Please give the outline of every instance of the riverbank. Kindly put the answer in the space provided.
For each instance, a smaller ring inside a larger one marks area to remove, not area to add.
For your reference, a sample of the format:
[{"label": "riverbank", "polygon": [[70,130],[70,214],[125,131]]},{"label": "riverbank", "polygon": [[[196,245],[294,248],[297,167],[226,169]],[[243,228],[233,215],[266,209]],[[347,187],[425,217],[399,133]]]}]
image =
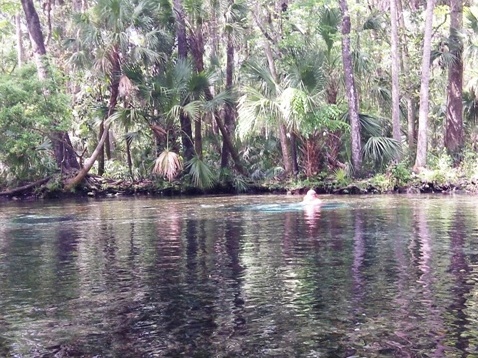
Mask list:
[{"label": "riverbank", "polygon": [[47,178],[12,189],[5,190],[0,193],[0,200],[22,200],[53,199],[85,197],[146,196],[214,195],[227,194],[279,194],[302,195],[309,189],[313,188],[320,194],[335,194],[346,195],[369,194],[401,194],[406,193],[421,194],[439,193],[448,194],[454,193],[469,194],[478,194],[478,181],[464,178],[459,178],[453,181],[425,180],[421,177],[415,176],[404,182],[399,181],[391,177],[382,176],[353,181],[339,181],[332,179],[328,179],[312,181],[286,180],[273,180],[253,182],[244,182],[239,190],[231,185],[219,184],[209,189],[199,189],[183,183],[179,181],[170,183],[158,182],[151,180],[132,181],[124,180],[116,180],[90,175],[85,182],[73,191],[65,192],[54,178]]}]

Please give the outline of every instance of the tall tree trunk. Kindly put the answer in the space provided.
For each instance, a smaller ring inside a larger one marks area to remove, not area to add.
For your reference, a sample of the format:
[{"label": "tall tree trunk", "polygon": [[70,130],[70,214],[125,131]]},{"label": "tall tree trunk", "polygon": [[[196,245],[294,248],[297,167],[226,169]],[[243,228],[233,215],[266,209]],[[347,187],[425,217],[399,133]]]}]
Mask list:
[{"label": "tall tree trunk", "polygon": [[90,157],[85,163],[84,165],[79,171],[76,176],[67,180],[64,187],[65,190],[68,191],[74,188],[81,183],[88,173],[94,164],[97,159],[100,152],[107,138],[107,134],[110,127],[110,123],[106,121],[104,128],[103,136],[100,139],[95,149]]},{"label": "tall tree trunk", "polygon": [[353,70],[353,66],[350,47],[350,37],[351,23],[346,0],[341,0],[339,1],[342,14],[342,54],[345,80],[345,84],[347,96],[350,122],[351,128],[351,140],[352,162],[355,177],[356,176],[361,176],[362,162],[361,146],[360,123],[358,109],[358,101],[356,93]]},{"label": "tall tree trunk", "polygon": [[[184,9],[183,7],[182,0],[173,0],[173,8],[176,19],[176,32],[178,51],[178,58],[186,62],[188,50],[185,19]],[[185,113],[181,112],[180,116],[181,136],[183,147],[183,154],[186,161],[191,160],[194,155],[194,146],[192,138],[192,128],[191,119]],[[182,98],[183,103],[186,98]],[[185,103],[181,104],[185,106]]]},{"label": "tall tree trunk", "polygon": [[[108,104],[108,110],[106,118],[102,120],[100,126],[100,130],[98,140],[101,139],[105,130],[105,123],[106,119],[112,115],[116,109],[119,93],[119,84],[121,73],[121,69],[119,49],[116,45],[112,50],[110,54],[110,61],[112,65],[111,73],[109,74],[110,86],[110,96]],[[111,159],[111,151],[109,143],[109,131],[105,133],[106,139],[100,150],[98,157],[98,175],[103,175],[105,166],[105,155],[108,160]]]},{"label": "tall tree trunk", "polygon": [[[410,159],[415,155],[416,139],[416,131],[415,118],[416,112],[415,107],[415,101],[413,95],[413,84],[407,76],[405,79],[405,86],[406,90],[404,95],[407,105],[407,141]],[[404,18],[402,0],[395,0],[397,5],[398,22],[400,26],[400,32],[402,61],[401,61],[403,73],[410,73],[408,43]]]},{"label": "tall tree trunk", "polygon": [[194,121],[194,146],[196,155],[201,159],[203,158],[202,137],[202,124],[203,118],[201,117]]},{"label": "tall tree trunk", "polygon": [[[33,43],[35,61],[39,78],[41,81],[45,81],[49,78],[48,65],[48,60],[46,54],[46,50],[42,31],[40,21],[32,0],[21,0],[27,23],[28,30]],[[67,172],[80,168],[76,155],[72,147],[68,133],[65,131],[53,131],[50,134],[50,139],[53,146],[53,150],[57,166],[63,172]],[[45,95],[49,94],[48,90],[45,87]]]},{"label": "tall tree trunk", "polygon": [[[200,73],[204,71],[204,44],[202,22],[199,22],[195,30],[190,32],[190,45],[197,73]],[[202,158],[202,123],[203,117],[199,117],[194,120],[194,146],[196,155]]]},{"label": "tall tree trunk", "polygon": [[21,20],[20,15],[18,12],[15,16],[16,29],[17,51],[17,62],[19,69],[23,64],[24,58],[24,54],[23,39],[22,35]]},{"label": "tall tree trunk", "polygon": [[[391,48],[392,70],[392,115],[393,137],[401,147],[401,136],[400,113],[400,103],[399,80],[399,45],[398,27],[397,18],[397,7],[396,0],[390,0],[391,24]],[[396,159],[400,160],[400,153],[398,153],[398,157]]]},{"label": "tall tree trunk", "polygon": [[463,104],[462,100],[463,86],[463,62],[462,58],[463,48],[463,44],[460,37],[463,25],[463,0],[450,0],[450,30],[449,43],[450,53],[454,55],[454,60],[449,66],[447,93],[447,104],[444,141],[445,146],[449,154],[457,161],[459,153],[463,146],[464,139],[463,120]]},{"label": "tall tree trunk", "polygon": [[[283,3],[286,7],[288,3],[287,1],[274,1],[274,13],[272,14],[268,8],[265,14],[262,18],[260,17],[261,7],[259,2],[256,3],[256,6],[252,13],[255,23],[261,31],[264,37],[264,50],[267,60],[270,72],[276,84],[280,83],[275,63],[280,55],[280,49],[278,48],[278,44],[281,37],[282,21],[282,10],[280,10]],[[296,165],[298,165],[293,163],[294,158],[292,154],[292,147],[287,127],[281,120],[278,124],[279,133],[279,137],[285,174],[288,175],[292,174]],[[271,46],[274,46],[274,52],[279,55],[274,56]],[[272,21],[272,18],[278,18],[279,21]]]},{"label": "tall tree trunk", "polygon": [[[282,121],[278,124],[279,128],[279,137],[281,148],[282,154],[285,173],[287,175],[292,174],[294,166],[292,161],[293,159],[292,155],[290,139],[288,135],[288,131],[286,126]],[[275,62],[269,42],[266,39],[264,42],[264,49],[268,63],[269,69],[275,82],[279,84],[279,80],[276,69]]]},{"label": "tall tree trunk", "polygon": [[131,154],[131,139],[129,138],[127,138],[125,142],[126,142],[126,146],[127,162],[129,173],[132,181],[134,181],[133,166]]},{"label": "tall tree trunk", "polygon": [[435,4],[435,0],[427,0],[426,18],[424,38],[423,51],[421,70],[420,104],[419,113],[419,122],[416,159],[414,166],[414,170],[417,171],[426,166],[427,146],[428,115],[429,109],[429,92],[430,70],[431,46],[432,35],[433,15]]},{"label": "tall tree trunk", "polygon": [[[227,40],[226,57],[226,90],[230,92],[232,91],[233,84],[234,64],[234,55],[235,51],[234,46],[232,39],[232,35],[229,30],[226,35]],[[232,104],[228,102],[224,106],[224,124],[227,132],[230,136],[234,132],[235,124],[235,113]],[[221,153],[221,168],[226,168],[228,165],[228,160],[230,152],[227,147],[223,141],[223,145]]]},{"label": "tall tree trunk", "polygon": [[[104,174],[105,170],[105,155],[104,146],[103,144],[99,152],[97,160],[98,160],[97,173],[97,175],[101,176]],[[105,120],[103,119],[100,124],[98,138],[98,143],[104,134],[104,124]]]}]

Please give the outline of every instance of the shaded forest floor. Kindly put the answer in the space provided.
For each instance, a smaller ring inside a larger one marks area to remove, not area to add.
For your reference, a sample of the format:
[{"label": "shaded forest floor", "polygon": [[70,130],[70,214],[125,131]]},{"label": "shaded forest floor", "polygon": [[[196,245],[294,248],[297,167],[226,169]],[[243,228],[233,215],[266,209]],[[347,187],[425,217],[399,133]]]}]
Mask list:
[{"label": "shaded forest floor", "polygon": [[167,183],[148,180],[135,181],[106,179],[106,178],[90,175],[84,183],[71,192],[63,191],[60,184],[53,178],[47,178],[0,192],[0,200],[26,200],[89,197],[140,196],[160,196],[201,195],[236,194],[284,194],[301,195],[311,188],[315,189],[319,194],[343,194],[347,195],[368,194],[401,194],[405,193],[414,194],[442,193],[446,194],[457,193],[478,194],[478,181],[463,178],[450,182],[429,182],[416,178],[404,183],[396,183],[392,180],[386,180],[379,181],[371,179],[366,179],[341,183],[333,180],[313,181],[285,181],[277,180],[258,182],[250,182],[240,191],[229,185],[217,185],[212,188],[205,190],[192,187],[179,182]]}]

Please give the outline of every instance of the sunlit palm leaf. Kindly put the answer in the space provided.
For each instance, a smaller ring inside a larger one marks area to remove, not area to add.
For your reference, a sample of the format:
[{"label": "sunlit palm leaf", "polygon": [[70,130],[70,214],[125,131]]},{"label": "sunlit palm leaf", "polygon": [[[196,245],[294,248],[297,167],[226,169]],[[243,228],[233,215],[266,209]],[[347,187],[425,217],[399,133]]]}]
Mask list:
[{"label": "sunlit palm leaf", "polygon": [[239,99],[238,108],[239,117],[238,124],[236,131],[240,138],[245,138],[246,136],[251,134],[262,125],[267,125],[267,123],[283,119],[283,112],[280,103],[277,102],[263,96],[261,92],[249,86],[246,90],[246,94]]},{"label": "sunlit palm leaf", "polygon": [[124,108],[118,107],[116,111],[109,117],[109,120],[119,122],[125,129],[127,131],[136,124],[145,121],[144,114],[142,110],[135,108]]},{"label": "sunlit palm leaf", "polygon": [[192,101],[188,103],[182,108],[183,111],[189,118],[194,119],[200,117],[200,116],[202,112],[202,102],[200,101]]},{"label": "sunlit palm leaf", "polygon": [[180,156],[176,153],[167,149],[166,148],[159,156],[156,160],[153,169],[153,173],[166,177],[170,182],[174,179],[182,169],[182,162]]},{"label": "sunlit palm leaf", "polygon": [[464,9],[465,16],[466,20],[466,26],[472,30],[475,34],[478,34],[478,18],[470,8],[466,8],[468,9]]},{"label": "sunlit palm leaf", "polygon": [[261,84],[262,92],[268,96],[273,95],[277,95],[279,88],[278,84],[274,80],[268,68],[256,62],[251,61],[245,63],[244,66],[245,70],[249,72],[249,73],[253,80],[255,78]]},{"label": "sunlit palm leaf", "polygon": [[197,118],[201,115],[202,103],[201,101],[191,101],[184,106],[176,105],[172,106],[170,110],[168,111],[167,116],[172,119],[179,119],[180,115],[183,114],[187,115],[189,118],[193,119]]}]

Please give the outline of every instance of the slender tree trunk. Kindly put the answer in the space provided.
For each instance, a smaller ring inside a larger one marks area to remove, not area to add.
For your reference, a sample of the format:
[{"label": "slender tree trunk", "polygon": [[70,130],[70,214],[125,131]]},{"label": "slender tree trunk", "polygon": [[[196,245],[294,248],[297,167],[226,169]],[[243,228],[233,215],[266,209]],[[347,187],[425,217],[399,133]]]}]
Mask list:
[{"label": "slender tree trunk", "polygon": [[[105,170],[105,157],[104,146],[103,144],[99,152],[97,160],[98,160],[97,173],[97,175],[101,176],[104,174]],[[100,124],[98,138],[98,142],[103,137],[104,133],[104,124],[105,120],[103,119]]]},{"label": "slender tree trunk", "polygon": [[91,169],[95,162],[107,138],[107,134],[110,127],[110,123],[106,122],[105,125],[103,135],[100,139],[95,149],[90,157],[85,163],[83,167],[81,168],[76,176],[67,180],[64,187],[65,190],[68,191],[74,188],[81,183]]},{"label": "slender tree trunk", "polygon": [[203,158],[202,139],[202,124],[203,118],[201,117],[194,121],[194,146],[196,155],[201,159]]},{"label": "slender tree trunk", "polygon": [[[294,166],[292,160],[293,160],[290,141],[287,128],[282,120],[279,124],[279,137],[282,153],[284,168],[286,175],[290,175],[293,171]],[[266,39],[264,42],[264,49],[268,63],[269,69],[273,78],[276,83],[278,83],[278,77],[276,69],[275,62],[269,42]]]},{"label": "slender tree trunk", "polygon": [[[397,11],[397,7],[396,0],[390,0],[391,24],[391,47],[392,69],[392,115],[393,137],[401,147],[401,135],[400,112],[400,108],[399,71],[399,38],[398,34]],[[398,157],[396,159],[400,160],[400,153],[398,153]]]},{"label": "slender tree trunk", "polygon": [[[187,40],[186,30],[185,15],[182,0],[173,0],[173,8],[176,19],[176,32],[178,52],[178,58],[183,61],[187,60],[188,47]],[[194,155],[194,148],[192,132],[192,125],[191,120],[183,111],[180,115],[181,136],[183,147],[183,154],[186,162],[187,161],[191,160]],[[182,103],[186,99],[182,98]]]},{"label": "slender tree trunk", "polygon": [[299,172],[298,160],[297,145],[297,137],[296,133],[291,133],[290,137],[291,151],[292,172],[296,176]]},{"label": "slender tree trunk", "polygon": [[463,119],[463,104],[462,100],[463,86],[463,58],[462,60],[463,46],[460,36],[463,25],[463,0],[450,0],[450,27],[449,48],[455,59],[449,66],[447,93],[447,104],[444,141],[445,146],[449,154],[457,160],[463,145],[464,140]]},{"label": "slender tree trunk", "polygon": [[134,182],[133,167],[131,153],[131,141],[132,140],[126,139],[126,146],[127,162],[128,168],[132,182],[133,180]]},{"label": "slender tree trunk", "polygon": [[[107,116],[100,125],[99,140],[101,139],[104,133],[105,129],[105,120],[111,116],[114,112],[116,108],[119,94],[119,83],[121,72],[120,57],[119,50],[116,46],[110,53],[110,60],[112,64],[112,69],[110,75],[110,96],[108,104],[108,109]],[[98,157],[98,175],[103,175],[105,170],[105,155],[108,160],[111,159],[111,152],[109,142],[109,131],[105,133],[106,139],[100,150]]]},{"label": "slender tree trunk", "polygon": [[15,16],[16,29],[17,51],[17,63],[19,68],[22,67],[24,59],[24,52],[23,41],[21,25],[21,20],[20,15],[18,12]]},{"label": "slender tree trunk", "polygon": [[[42,81],[46,81],[49,77],[48,66],[48,60],[46,54],[46,50],[42,31],[40,21],[32,0],[21,0],[27,23],[28,30],[33,43],[35,60],[39,79]],[[65,131],[53,131],[50,134],[50,139],[52,142],[55,159],[58,167],[63,172],[67,172],[80,168],[75,152],[72,147],[68,133]],[[45,96],[49,95],[49,91],[45,88]]]},{"label": "slender tree trunk", "polygon": [[342,52],[345,82],[348,104],[351,129],[351,140],[352,162],[355,176],[361,176],[362,162],[361,146],[360,123],[358,109],[358,101],[356,93],[353,70],[353,66],[350,47],[350,35],[351,25],[347,2],[346,0],[341,0],[339,1],[342,14]]},{"label": "slender tree trunk", "polygon": [[[261,16],[261,6],[258,1],[252,13],[256,24],[261,31],[264,37],[264,50],[267,60],[270,72],[277,85],[279,82],[279,78],[275,64],[275,62],[280,55],[280,50],[277,46],[282,35],[282,10],[280,10],[282,5],[287,6],[288,1],[274,1],[274,13],[272,14],[268,8],[265,12],[265,15]],[[278,122],[279,137],[285,174],[289,175],[293,173],[295,165],[293,162],[292,148],[289,135],[288,130],[283,121]],[[278,55],[274,56],[271,46],[274,46],[275,51]],[[272,21],[272,18],[278,18],[278,21]]]},{"label": "slender tree trunk", "polygon": [[[234,55],[235,51],[231,33],[227,32],[226,36],[227,38],[226,61],[226,90],[230,92],[232,91],[233,84],[234,64]],[[235,124],[235,113],[232,104],[228,102],[224,106],[224,121],[225,127],[229,135],[234,132]],[[228,165],[229,151],[227,147],[223,141],[223,145],[221,155],[221,168],[226,168]]]},{"label": "slender tree trunk", "polygon": [[[416,131],[415,118],[416,114],[415,105],[415,101],[413,97],[413,85],[407,76],[405,79],[405,87],[406,89],[404,95],[407,105],[407,141],[410,159],[415,155],[416,139]],[[401,30],[400,32],[402,61],[401,61],[403,73],[410,73],[408,45],[406,30],[403,12],[402,0],[395,0],[397,5],[398,22]]]},{"label": "slender tree trunk", "polygon": [[433,17],[433,13],[435,5],[435,0],[427,0],[426,18],[424,38],[423,51],[421,70],[422,71],[421,78],[420,99],[419,122],[416,159],[414,166],[414,170],[417,171],[426,166],[427,148],[427,132],[428,128],[429,96],[430,66],[432,33]]},{"label": "slender tree trunk", "polygon": [[407,112],[407,141],[409,149],[410,154],[410,158],[412,158],[412,153],[415,153],[416,141],[416,132],[415,117],[416,113],[415,102],[410,94],[406,94]]},{"label": "slender tree trunk", "polygon": [[[194,32],[191,30],[190,37],[190,45],[194,60],[197,74],[204,71],[204,43],[203,34],[202,23],[200,22]],[[202,158],[202,122],[203,118],[199,117],[194,120],[194,146],[196,155]]]}]

